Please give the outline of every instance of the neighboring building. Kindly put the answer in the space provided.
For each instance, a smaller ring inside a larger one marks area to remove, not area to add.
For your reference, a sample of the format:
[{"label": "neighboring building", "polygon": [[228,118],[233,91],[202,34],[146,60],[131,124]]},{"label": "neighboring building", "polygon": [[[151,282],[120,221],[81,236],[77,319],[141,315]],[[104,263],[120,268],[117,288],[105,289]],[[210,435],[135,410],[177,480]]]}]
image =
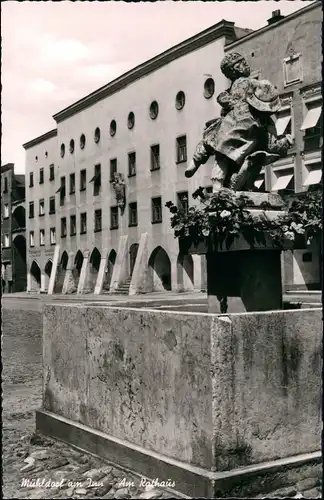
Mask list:
[{"label": "neighboring building", "polygon": [[[234,27],[234,23],[223,21],[174,47],[137,67],[55,115],[56,129],[25,144],[26,154],[26,207],[34,207],[34,216],[28,218],[28,290],[70,293],[75,292],[128,291],[136,293],[167,289],[178,291],[206,289],[205,256],[182,256],[170,225],[170,214],[164,203],[170,200],[182,205],[193,205],[192,193],[199,185],[209,187],[213,159],[199,169],[194,178],[186,179],[184,173],[206,122],[221,113],[215,97],[229,85],[220,70],[220,62],[227,50],[241,51],[258,68],[278,66],[281,55],[279,50],[271,52],[269,40],[278,40],[273,31],[281,28],[287,39],[282,45],[289,44],[287,24],[295,23],[295,51],[302,51],[303,60],[317,68],[312,70],[314,75],[320,75],[320,49],[317,42],[321,35],[320,24],[313,23],[311,40],[304,27],[300,33],[299,25],[304,26],[303,18],[310,24],[313,18],[321,18],[320,6],[309,5],[300,11],[257,32]],[[113,182],[116,172],[121,175],[121,188],[117,193]],[[277,75],[262,73],[281,89]],[[121,208],[125,188],[125,208]],[[34,177],[33,186],[29,187],[30,177]],[[261,45],[269,59],[262,55]],[[262,188],[262,177],[257,184]]]},{"label": "neighboring building", "polygon": [[25,176],[14,174],[14,164],[10,163],[1,166],[1,244],[2,284],[2,291],[8,293],[26,291],[26,285],[27,269],[26,266],[26,244],[25,233],[26,229],[25,206]]},{"label": "neighboring building", "polygon": [[[281,16],[279,11],[275,11],[269,21],[267,26],[225,46],[225,52],[239,52],[249,60],[254,74],[261,79],[267,79],[277,86],[281,96],[282,106],[276,117],[277,134],[291,133],[294,142],[287,157],[267,167],[256,183],[261,190],[299,193],[308,189],[313,189],[322,184],[322,167],[321,152],[323,143],[322,110],[322,2],[316,2],[286,17]],[[320,277],[321,277],[322,243],[318,239],[306,250],[298,250],[284,253],[284,282],[287,289],[321,288]]]}]

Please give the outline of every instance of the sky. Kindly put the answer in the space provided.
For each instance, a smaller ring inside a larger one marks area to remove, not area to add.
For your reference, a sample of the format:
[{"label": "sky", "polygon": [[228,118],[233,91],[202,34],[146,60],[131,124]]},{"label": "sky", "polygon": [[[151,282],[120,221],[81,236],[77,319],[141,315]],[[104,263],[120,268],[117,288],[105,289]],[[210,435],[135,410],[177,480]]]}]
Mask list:
[{"label": "sky", "polygon": [[2,64],[2,127],[1,164],[15,163],[15,173],[25,173],[25,152],[21,145],[57,127],[52,115],[146,60],[222,20],[234,21],[236,26],[255,29],[265,26],[273,10],[280,9],[283,15],[287,15],[305,6],[310,1],[286,0],[277,1],[262,0],[255,2],[246,1],[238,2],[165,1],[132,3],[118,2],[69,2],[21,2],[13,1],[1,2]]}]

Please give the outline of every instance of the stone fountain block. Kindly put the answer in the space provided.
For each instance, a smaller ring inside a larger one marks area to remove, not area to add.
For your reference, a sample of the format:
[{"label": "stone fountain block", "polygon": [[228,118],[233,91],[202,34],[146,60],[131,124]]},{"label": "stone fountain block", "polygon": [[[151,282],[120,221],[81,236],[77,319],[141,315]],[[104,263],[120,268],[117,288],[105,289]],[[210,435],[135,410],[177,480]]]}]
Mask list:
[{"label": "stone fountain block", "polygon": [[64,441],[153,480],[174,482],[174,489],[193,498],[252,498],[321,473],[320,439],[321,429],[322,312],[320,308],[299,310],[221,315],[113,307],[65,303],[67,304],[44,304],[43,362],[43,408],[37,412],[36,421],[38,431]]}]

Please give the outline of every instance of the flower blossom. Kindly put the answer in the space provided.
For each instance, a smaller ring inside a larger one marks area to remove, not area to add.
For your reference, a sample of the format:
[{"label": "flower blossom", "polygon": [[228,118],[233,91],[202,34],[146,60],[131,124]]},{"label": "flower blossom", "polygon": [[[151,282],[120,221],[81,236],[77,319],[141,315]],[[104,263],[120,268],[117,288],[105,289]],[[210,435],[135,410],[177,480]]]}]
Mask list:
[{"label": "flower blossom", "polygon": [[220,213],[220,217],[223,218],[225,218],[231,216],[231,212],[227,211],[228,210],[224,210]]},{"label": "flower blossom", "polygon": [[295,238],[295,236],[293,232],[291,231],[286,231],[285,233],[285,237],[289,240],[293,241]]}]

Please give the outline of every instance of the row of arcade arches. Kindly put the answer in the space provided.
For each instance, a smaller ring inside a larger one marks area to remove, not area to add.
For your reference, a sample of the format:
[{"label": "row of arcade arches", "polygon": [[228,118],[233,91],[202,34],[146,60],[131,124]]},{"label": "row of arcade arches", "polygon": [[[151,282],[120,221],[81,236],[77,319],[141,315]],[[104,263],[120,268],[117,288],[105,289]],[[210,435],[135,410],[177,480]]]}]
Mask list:
[{"label": "row of arcade arches", "polygon": [[[151,284],[150,291],[172,290],[172,283],[171,262],[167,253],[162,246],[158,246],[152,252],[148,261],[148,277]],[[192,256],[179,254],[177,258],[177,289],[180,291],[189,289],[194,287],[194,268]],[[84,289],[84,293],[93,293],[96,283],[102,257],[100,251],[95,247],[91,253],[89,260],[86,283]],[[65,250],[61,256],[57,271],[54,289],[54,293],[62,293],[65,276],[68,264],[68,254]],[[103,290],[108,291],[110,287],[111,280],[117,256],[115,249],[113,249],[109,252],[104,275]],[[78,287],[84,256],[80,249],[75,255],[72,271],[73,288],[70,293],[76,292]],[[32,290],[40,289],[41,283],[41,270],[39,265],[35,259],[30,266],[31,285]],[[133,244],[129,250],[129,275],[131,278],[135,266],[138,249],[138,244]],[[46,263],[44,268],[45,282],[45,289],[47,290],[53,264],[50,258]]]}]

